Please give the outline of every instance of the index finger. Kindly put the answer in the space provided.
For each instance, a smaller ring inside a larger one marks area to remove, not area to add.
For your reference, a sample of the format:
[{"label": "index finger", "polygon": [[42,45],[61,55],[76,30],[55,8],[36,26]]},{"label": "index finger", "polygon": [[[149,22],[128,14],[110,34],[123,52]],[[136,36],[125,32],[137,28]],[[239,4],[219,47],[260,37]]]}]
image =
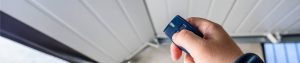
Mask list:
[{"label": "index finger", "polygon": [[217,38],[221,35],[227,34],[226,33],[225,31],[222,27],[222,26],[209,20],[203,18],[195,17],[190,17],[192,18],[188,18],[187,20],[192,26],[196,28],[201,32],[202,32],[204,36],[203,38]]}]

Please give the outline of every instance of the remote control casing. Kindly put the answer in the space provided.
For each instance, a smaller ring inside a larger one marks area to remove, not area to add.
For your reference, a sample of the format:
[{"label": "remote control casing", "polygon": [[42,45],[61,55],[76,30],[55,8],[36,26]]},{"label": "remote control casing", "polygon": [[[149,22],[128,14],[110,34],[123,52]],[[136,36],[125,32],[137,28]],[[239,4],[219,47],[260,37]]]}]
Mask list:
[{"label": "remote control casing", "polygon": [[[173,41],[172,38],[173,34],[180,31],[180,30],[185,29],[190,31],[194,33],[200,37],[203,37],[203,35],[199,30],[194,27],[184,19],[180,16],[178,15],[176,15],[167,26],[164,30],[165,33],[171,41]],[[185,53],[189,54],[187,50],[180,46],[176,45],[177,44],[173,42],[176,46],[180,48],[180,50],[184,51]]]}]

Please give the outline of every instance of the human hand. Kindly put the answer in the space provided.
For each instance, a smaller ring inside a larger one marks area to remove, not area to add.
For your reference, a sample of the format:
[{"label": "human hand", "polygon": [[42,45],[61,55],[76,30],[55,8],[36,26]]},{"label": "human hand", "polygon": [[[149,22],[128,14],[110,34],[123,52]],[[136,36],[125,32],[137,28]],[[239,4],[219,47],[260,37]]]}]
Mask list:
[{"label": "human hand", "polygon": [[186,53],[184,62],[187,63],[233,63],[235,60],[236,59],[243,54],[241,50],[239,48],[221,26],[208,20],[202,18],[194,17],[190,17],[192,18],[188,18],[187,20],[190,24],[201,32],[203,33],[204,37],[202,38],[196,35],[192,32],[184,29],[174,34],[172,40],[175,42],[170,45],[172,59],[175,61],[179,59],[182,54],[182,52],[174,43],[178,44],[177,45],[182,47],[186,49],[189,53],[189,55],[187,54]]}]

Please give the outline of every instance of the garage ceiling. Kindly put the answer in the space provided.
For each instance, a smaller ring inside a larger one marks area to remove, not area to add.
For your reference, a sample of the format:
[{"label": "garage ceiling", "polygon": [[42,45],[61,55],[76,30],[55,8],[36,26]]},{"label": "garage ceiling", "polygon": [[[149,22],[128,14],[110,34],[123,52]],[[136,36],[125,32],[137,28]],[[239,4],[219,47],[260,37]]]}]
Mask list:
[{"label": "garage ceiling", "polygon": [[154,27],[158,36],[165,36],[163,32],[162,31],[163,29],[172,18],[176,15],[180,15],[186,18],[189,17],[200,17],[208,19],[213,21],[223,26],[227,32],[228,32],[232,35],[239,34],[259,34],[275,32],[286,33],[299,33],[300,31],[300,0],[146,0],[146,4],[147,4],[152,21],[154,25]]}]

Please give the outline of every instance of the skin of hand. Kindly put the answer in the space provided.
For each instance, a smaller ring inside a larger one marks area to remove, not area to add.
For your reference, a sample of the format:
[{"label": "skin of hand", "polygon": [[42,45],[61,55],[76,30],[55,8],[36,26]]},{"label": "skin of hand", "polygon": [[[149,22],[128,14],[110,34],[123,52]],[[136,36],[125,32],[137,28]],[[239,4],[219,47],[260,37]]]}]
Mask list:
[{"label": "skin of hand", "polygon": [[178,44],[177,45],[182,47],[186,49],[190,54],[186,54],[184,58],[184,63],[233,63],[237,58],[243,54],[241,50],[234,42],[231,38],[220,25],[205,19],[196,17],[190,17],[192,18],[188,18],[187,20],[190,24],[201,32],[203,33],[204,37],[202,38],[196,35],[192,32],[184,29],[178,32],[173,35],[172,40],[175,42],[170,45],[171,56],[174,61],[176,61],[181,57],[182,53],[182,52],[174,43]]}]

